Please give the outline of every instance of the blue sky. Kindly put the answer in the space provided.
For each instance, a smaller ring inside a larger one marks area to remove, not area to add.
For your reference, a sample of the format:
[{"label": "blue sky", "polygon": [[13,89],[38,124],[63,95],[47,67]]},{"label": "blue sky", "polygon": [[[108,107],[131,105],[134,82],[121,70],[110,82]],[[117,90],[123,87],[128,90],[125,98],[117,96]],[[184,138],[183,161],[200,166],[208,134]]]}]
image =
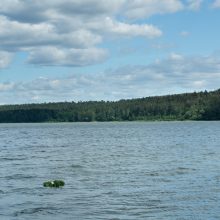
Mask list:
[{"label": "blue sky", "polygon": [[0,104],[33,103],[65,101],[106,100],[115,100],[187,92],[218,89],[220,84],[220,0],[109,0],[47,0],[43,3],[33,0],[1,0],[0,11]]}]

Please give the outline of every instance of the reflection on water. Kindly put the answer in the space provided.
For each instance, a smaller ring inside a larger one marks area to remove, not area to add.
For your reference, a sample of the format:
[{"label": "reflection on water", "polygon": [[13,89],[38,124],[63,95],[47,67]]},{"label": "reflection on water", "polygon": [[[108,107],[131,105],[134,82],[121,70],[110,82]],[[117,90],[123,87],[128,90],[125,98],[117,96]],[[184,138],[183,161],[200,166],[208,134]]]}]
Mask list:
[{"label": "reflection on water", "polygon": [[[0,124],[0,219],[41,219],[45,220],[54,219],[127,219],[198,219],[211,220],[220,218],[220,161],[220,122],[124,122],[122,123],[82,123],[38,124]],[[52,179],[62,179],[67,183],[63,189],[53,189],[43,188],[42,183]]]}]

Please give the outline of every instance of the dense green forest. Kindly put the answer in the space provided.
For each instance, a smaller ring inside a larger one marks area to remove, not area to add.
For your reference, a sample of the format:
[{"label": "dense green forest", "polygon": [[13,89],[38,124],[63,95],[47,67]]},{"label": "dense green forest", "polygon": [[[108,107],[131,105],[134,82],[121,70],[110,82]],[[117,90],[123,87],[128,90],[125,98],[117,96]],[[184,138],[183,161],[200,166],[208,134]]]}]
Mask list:
[{"label": "dense green forest", "polygon": [[159,96],[135,99],[115,101],[101,101],[75,102],[46,103],[40,104],[9,105],[4,105],[0,106],[0,123],[17,122],[79,122],[102,121],[115,121],[154,120],[220,120],[220,89],[209,93],[208,91],[163,96]]}]

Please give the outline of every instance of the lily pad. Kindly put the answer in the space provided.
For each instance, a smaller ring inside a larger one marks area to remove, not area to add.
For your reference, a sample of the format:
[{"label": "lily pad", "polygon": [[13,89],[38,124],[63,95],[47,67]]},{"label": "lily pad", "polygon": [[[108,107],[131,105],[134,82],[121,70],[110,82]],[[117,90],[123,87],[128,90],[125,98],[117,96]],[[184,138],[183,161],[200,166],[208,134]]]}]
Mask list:
[{"label": "lily pad", "polygon": [[53,187],[57,188],[61,187],[65,185],[65,182],[62,180],[54,180],[52,181],[48,181],[43,183],[43,186],[46,187]]}]

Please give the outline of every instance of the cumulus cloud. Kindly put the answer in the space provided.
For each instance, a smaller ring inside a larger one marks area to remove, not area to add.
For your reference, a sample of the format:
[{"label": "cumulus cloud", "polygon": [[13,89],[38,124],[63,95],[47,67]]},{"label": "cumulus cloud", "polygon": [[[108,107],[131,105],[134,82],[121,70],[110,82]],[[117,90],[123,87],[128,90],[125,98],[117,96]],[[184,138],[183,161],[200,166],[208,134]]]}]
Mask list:
[{"label": "cumulus cloud", "polygon": [[139,36],[151,38],[158,37],[162,35],[162,31],[152,25],[148,25],[144,24],[144,25],[131,24],[127,24],[125,23],[112,20],[110,17],[106,17],[104,20],[102,25],[103,27],[101,30],[109,34],[117,35],[119,36],[134,37]]},{"label": "cumulus cloud", "polygon": [[1,0],[0,12],[5,15],[11,18],[9,19],[17,20],[23,22],[33,22],[33,23],[55,18],[70,17],[74,18],[78,16],[82,18],[91,18],[103,16],[105,17],[123,13],[123,15],[129,18],[143,18],[151,16],[155,14],[160,14],[171,13],[176,12],[184,8],[184,4],[179,0],[113,0],[109,1],[103,0],[82,0],[84,1],[76,0],[48,0],[43,3],[36,1],[10,0]]},{"label": "cumulus cloud", "polygon": [[42,45],[53,45],[58,46],[79,48],[88,47],[96,44],[101,42],[102,38],[98,35],[94,34],[87,30],[79,29],[75,31],[67,33],[58,33],[55,26],[49,23],[29,24],[31,23],[21,23],[16,21],[12,21],[3,16],[0,16],[0,33],[1,47],[5,48],[9,50],[16,50],[24,48]]},{"label": "cumulus cloud", "polygon": [[[126,7],[133,4],[131,0],[113,0],[109,1],[101,0],[49,0],[43,3],[36,1],[10,0],[2,0],[0,6],[0,49],[7,52],[14,53],[21,51],[27,51],[29,56],[28,62],[41,65],[60,65],[81,66],[95,64],[103,61],[103,58],[106,58],[106,51],[100,49],[100,45],[109,37],[130,38],[138,37],[153,38],[158,37],[162,35],[162,31],[153,25],[149,24],[139,24],[135,22],[118,21],[118,15],[124,13],[125,18],[130,13]],[[169,0],[167,5],[176,4],[177,0]],[[167,6],[170,11],[172,11],[171,6]]]},{"label": "cumulus cloud", "polygon": [[[176,93],[185,92],[199,91],[207,89],[212,90],[219,87],[220,81],[220,56],[214,54],[209,56],[199,57],[186,57],[180,54],[172,53],[166,58],[147,65],[138,65],[134,66],[128,65],[98,73],[92,73],[77,74],[77,73],[64,77],[58,77],[50,78],[40,77],[31,81],[25,82],[8,82],[0,84],[0,95],[1,101],[6,103],[12,100],[17,103],[37,102],[60,101],[101,100],[116,100],[120,99],[133,98]],[[16,99],[12,97],[16,94]]]},{"label": "cumulus cloud", "polygon": [[73,66],[84,66],[93,64],[98,63],[104,61],[108,54],[106,50],[97,48],[92,48],[78,49],[72,48],[74,49],[61,49],[54,47],[39,47],[41,48],[36,48],[31,50],[28,62],[32,64],[43,65],[48,66],[52,65]]},{"label": "cumulus cloud", "polygon": [[177,0],[127,0],[126,3],[125,5],[124,3],[124,15],[129,18],[132,19],[141,19],[152,16],[153,15],[158,14],[173,13],[183,9],[184,7],[183,3],[181,1]]},{"label": "cumulus cloud", "polygon": [[31,22],[35,23],[46,19],[50,19],[50,13],[53,12],[61,16],[74,16],[78,15],[83,16],[81,15],[90,16],[104,15],[107,13],[113,13],[119,8],[123,1],[119,0],[106,1],[102,0],[98,1],[99,0],[86,0],[82,1],[78,0],[47,0],[42,5],[42,2],[34,1],[12,0],[2,0],[0,8],[1,13],[13,19],[24,22]]},{"label": "cumulus cloud", "polygon": [[[28,62],[42,65],[62,65],[81,66],[95,64],[103,61],[100,54],[104,52],[100,48],[107,39],[124,38],[129,38],[142,37],[148,39],[162,36],[162,31],[156,26],[146,22],[144,19],[154,15],[172,13],[187,9],[197,9],[200,7],[202,0],[189,0],[185,1],[177,0],[113,0],[109,1],[103,0],[48,0],[43,3],[39,1],[9,0],[1,0],[0,9],[0,50],[11,53],[23,51],[27,51],[29,56]],[[50,53],[48,48],[52,48],[59,54],[55,55]],[[44,54],[45,62],[41,57],[44,49],[48,57]],[[64,60],[59,60],[55,58],[56,56]],[[86,57],[87,62],[81,57]],[[219,1],[215,1],[216,7]]]}]

